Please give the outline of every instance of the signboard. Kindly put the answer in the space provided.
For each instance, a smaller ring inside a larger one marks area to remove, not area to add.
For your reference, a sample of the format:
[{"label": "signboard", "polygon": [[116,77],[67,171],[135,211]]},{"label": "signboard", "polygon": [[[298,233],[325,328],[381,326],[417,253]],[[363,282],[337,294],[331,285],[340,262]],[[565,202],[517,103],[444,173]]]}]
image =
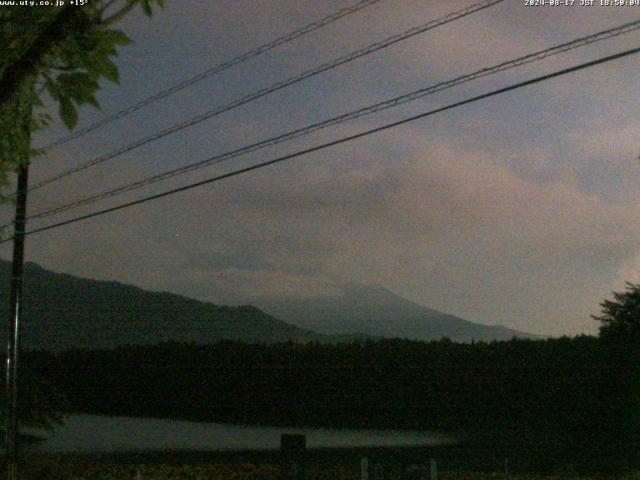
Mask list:
[{"label": "signboard", "polygon": [[285,454],[294,453],[301,453],[306,451],[306,436],[302,434],[281,434],[281,451]]}]

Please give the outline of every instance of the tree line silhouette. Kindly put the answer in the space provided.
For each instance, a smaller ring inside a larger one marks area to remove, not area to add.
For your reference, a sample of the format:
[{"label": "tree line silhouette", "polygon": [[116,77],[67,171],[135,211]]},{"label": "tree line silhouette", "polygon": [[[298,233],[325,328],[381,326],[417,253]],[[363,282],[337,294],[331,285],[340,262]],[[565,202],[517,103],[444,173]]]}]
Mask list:
[{"label": "tree line silhouette", "polygon": [[[24,356],[25,379],[40,377],[22,389],[24,412],[61,408],[71,412],[112,415],[140,416],[259,425],[436,430],[454,432],[471,445],[484,442],[486,447],[579,464],[624,467],[639,463],[640,440],[640,287],[630,285],[627,291],[602,304],[600,336],[460,344],[445,339],[428,343],[398,339],[337,344],[301,343],[250,344],[228,341],[205,345],[171,342],[155,345],[121,347],[108,350],[73,350],[57,353],[34,351]],[[66,403],[52,403],[52,384],[66,397]]]},{"label": "tree line silhouette", "polygon": [[605,458],[614,463],[626,462],[637,446],[637,391],[638,353],[636,345],[611,344],[594,337],[586,337],[466,344],[443,341],[427,343],[398,340],[332,345],[287,343],[266,345],[226,342],[205,346],[175,343],[97,351],[70,351],[59,354],[32,352],[28,363],[65,392],[70,411],[97,414],[156,417],[260,425],[372,428],[428,429],[469,434],[495,432],[493,441],[508,441],[515,444],[545,446],[586,459]]}]

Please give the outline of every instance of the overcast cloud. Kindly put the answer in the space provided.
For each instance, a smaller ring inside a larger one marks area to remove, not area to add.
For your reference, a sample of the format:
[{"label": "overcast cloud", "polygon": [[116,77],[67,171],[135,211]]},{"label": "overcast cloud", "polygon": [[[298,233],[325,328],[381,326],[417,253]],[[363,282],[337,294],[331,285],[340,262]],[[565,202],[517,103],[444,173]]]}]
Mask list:
[{"label": "overcast cloud", "polygon": [[[95,278],[116,280],[155,290],[166,290],[216,302],[242,303],[258,295],[305,296],[339,292],[343,282],[377,284],[419,303],[474,321],[550,335],[595,333],[598,325],[588,316],[599,312],[598,304],[628,280],[640,281],[640,234],[638,137],[638,57],[632,57],[478,103],[252,173],[140,206],[28,238],[27,258],[49,269]],[[169,137],[33,194],[30,212],[184,164],[524,54],[640,18],[640,7],[524,7],[524,0],[510,1],[407,41]],[[104,112],[110,112],[333,11],[350,2],[299,0],[208,2],[172,1],[150,21],[136,13],[122,26],[136,42],[119,56],[122,86],[106,85],[100,96]],[[430,2],[385,0],[351,17],[197,85],[132,116],[57,149],[32,167],[34,181],[100,154],[362,46],[473,3],[469,1]],[[634,33],[447,91],[421,101],[230,162],[100,204],[106,206],[353,133],[512,83],[637,45],[640,34]],[[37,137],[41,144],[64,132],[59,124]],[[103,115],[87,108],[80,117],[82,126]],[[11,250],[4,244],[1,254],[8,259]],[[94,206],[59,217],[69,218]]]}]

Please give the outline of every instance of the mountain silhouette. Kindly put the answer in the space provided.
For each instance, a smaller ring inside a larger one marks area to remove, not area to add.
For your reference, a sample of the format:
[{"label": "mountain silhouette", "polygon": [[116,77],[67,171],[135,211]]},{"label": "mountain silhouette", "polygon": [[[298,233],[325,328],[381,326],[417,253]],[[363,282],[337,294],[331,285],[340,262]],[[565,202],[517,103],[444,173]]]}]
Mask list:
[{"label": "mountain silhouette", "polygon": [[[255,299],[254,305],[228,306],[204,302],[167,292],[153,292],[117,282],[93,280],[49,271],[33,263],[26,263],[22,331],[22,347],[28,350],[38,349],[56,351],[78,348],[85,349],[113,348],[126,345],[143,345],[173,342],[208,344],[223,340],[234,340],[248,343],[307,342],[337,343],[384,337],[429,341],[445,337],[458,342],[504,340],[515,337],[530,338],[535,336],[499,326],[480,325],[411,302],[383,288],[359,285],[348,286],[341,295],[301,299]],[[0,321],[7,320],[11,264],[0,259]],[[0,341],[6,342],[6,326],[0,330]]]},{"label": "mountain silhouette", "polygon": [[[205,344],[227,339],[252,343],[294,341],[331,341],[323,336],[282,322],[252,306],[220,306],[165,292],[153,292],[116,282],[91,280],[48,271],[33,263],[26,263],[25,268],[24,300],[22,330],[22,346],[26,349],[41,349],[55,351],[75,348],[98,349],[129,345],[155,344],[169,341]],[[8,302],[11,265],[6,261],[0,261],[0,319],[5,322],[8,317]],[[1,329],[0,341],[5,342],[7,327]]]},{"label": "mountain silhouette", "polygon": [[539,338],[534,335],[495,325],[482,325],[414,303],[381,287],[352,284],[344,287],[342,294],[321,296],[313,298],[255,298],[250,301],[266,312],[296,326],[329,335],[338,333],[345,334],[360,334],[378,337],[397,338],[425,341],[439,340],[445,337],[457,342],[509,340],[514,337],[523,338]]}]

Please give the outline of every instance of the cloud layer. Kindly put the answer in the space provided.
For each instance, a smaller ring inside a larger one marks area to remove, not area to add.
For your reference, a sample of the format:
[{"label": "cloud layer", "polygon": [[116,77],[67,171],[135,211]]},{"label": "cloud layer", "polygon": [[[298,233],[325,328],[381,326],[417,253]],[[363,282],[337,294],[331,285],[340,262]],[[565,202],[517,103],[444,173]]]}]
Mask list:
[{"label": "cloud layer", "polygon": [[[214,301],[241,303],[256,295],[310,295],[336,293],[344,282],[378,284],[420,303],[482,323],[501,323],[512,328],[543,334],[595,333],[597,326],[589,317],[611,291],[623,288],[625,280],[640,280],[640,212],[637,208],[640,173],[637,158],[637,72],[634,61],[622,61],[497,98],[204,188],[31,238],[28,247],[29,258],[55,270],[134,283],[146,288],[172,291]],[[71,180],[59,189],[34,194],[33,205],[36,210],[130,179],[183,164],[356,107],[621,23],[632,12],[611,8],[525,8],[518,2],[509,2],[427,34],[168,139]],[[181,2],[179,7],[171,4],[150,23],[136,16],[126,23],[138,44],[122,54],[123,86],[103,90],[104,110],[111,111],[159,88],[330,12],[346,2],[282,1],[270,2]],[[367,43],[469,4],[461,1],[425,5],[421,2],[386,0],[354,17],[197,87],[81,142],[58,149],[33,175],[37,178],[111,148]],[[248,163],[328,140],[633,45],[636,35],[564,55],[351,124],[245,159]],[[175,186],[214,172],[205,171],[174,182]],[[87,121],[100,115],[86,111]]]}]

